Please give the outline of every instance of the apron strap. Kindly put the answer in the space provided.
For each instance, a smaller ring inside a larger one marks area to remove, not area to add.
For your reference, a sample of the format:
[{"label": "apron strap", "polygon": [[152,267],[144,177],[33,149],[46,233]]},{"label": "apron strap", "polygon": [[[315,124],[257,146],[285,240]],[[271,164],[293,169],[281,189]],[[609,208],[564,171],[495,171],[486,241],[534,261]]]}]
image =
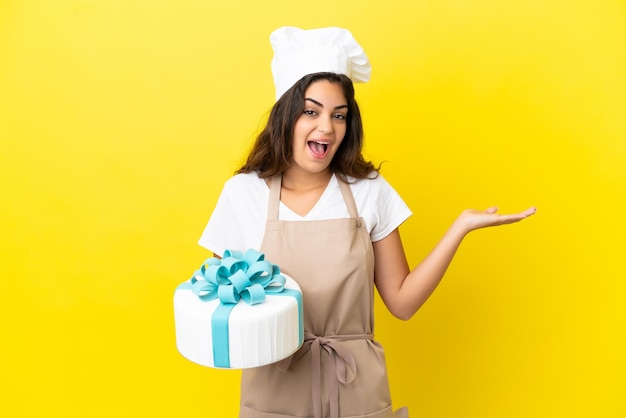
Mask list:
[{"label": "apron strap", "polygon": [[340,178],[336,177],[338,183],[351,218],[356,219],[359,217],[358,212],[354,198],[351,190],[349,184],[341,180]]},{"label": "apron strap", "polygon": [[270,192],[268,206],[268,210],[267,221],[277,221],[278,219],[279,211],[280,195],[282,180],[282,176],[283,175],[279,174],[271,178],[270,183]]}]

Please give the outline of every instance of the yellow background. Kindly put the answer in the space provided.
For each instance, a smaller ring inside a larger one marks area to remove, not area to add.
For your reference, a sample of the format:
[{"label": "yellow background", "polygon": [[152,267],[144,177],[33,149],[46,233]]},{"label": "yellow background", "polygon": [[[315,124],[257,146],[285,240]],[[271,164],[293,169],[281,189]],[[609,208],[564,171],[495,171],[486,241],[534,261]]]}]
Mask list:
[{"label": "yellow background", "polygon": [[0,3],[0,237],[0,417],[235,417],[238,409],[238,372],[206,369],[182,358],[175,349],[172,298],[175,285],[187,279],[208,254],[196,244],[223,184],[240,162],[273,102],[268,34],[278,26],[291,25],[307,28],[332,25],[348,27],[366,50],[373,64],[372,82],[356,87],[365,120],[367,156],[377,162],[386,161],[383,172],[415,212],[401,230],[411,265],[418,263],[463,208],[499,205],[505,213],[536,205],[540,212],[522,224],[471,233],[435,295],[410,322],[398,321],[377,304],[377,336],[386,348],[395,406],[408,405],[413,417],[626,417],[625,302],[626,146],[626,4],[620,0],[555,1],[443,0],[398,0],[353,2],[104,0],[6,0]]}]

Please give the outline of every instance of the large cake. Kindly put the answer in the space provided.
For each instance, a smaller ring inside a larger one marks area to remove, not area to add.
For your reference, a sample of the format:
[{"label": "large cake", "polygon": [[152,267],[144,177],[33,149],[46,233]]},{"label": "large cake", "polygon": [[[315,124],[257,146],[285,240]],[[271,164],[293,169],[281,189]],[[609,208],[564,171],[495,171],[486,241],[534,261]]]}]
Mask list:
[{"label": "large cake", "polygon": [[238,251],[226,250],[222,259],[212,258],[206,260],[190,279],[177,287],[174,297],[174,309],[177,349],[186,358],[198,364],[209,367],[238,369],[256,367],[279,361],[294,353],[303,344],[302,296],[299,286],[292,278],[280,272],[279,267],[264,260],[264,254],[250,249],[244,254]]}]

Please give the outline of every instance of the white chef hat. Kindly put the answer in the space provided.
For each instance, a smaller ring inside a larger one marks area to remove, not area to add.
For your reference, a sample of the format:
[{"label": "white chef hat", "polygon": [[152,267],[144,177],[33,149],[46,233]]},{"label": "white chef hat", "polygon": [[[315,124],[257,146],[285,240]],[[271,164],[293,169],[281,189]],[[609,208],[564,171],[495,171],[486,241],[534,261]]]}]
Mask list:
[{"label": "white chef hat", "polygon": [[318,72],[332,72],[346,75],[354,82],[365,82],[369,80],[371,72],[371,66],[364,51],[348,30],[337,27],[330,27],[307,30],[286,26],[277,29],[270,34],[270,42],[275,52],[271,64],[275,87],[276,87],[276,101],[303,76]]}]

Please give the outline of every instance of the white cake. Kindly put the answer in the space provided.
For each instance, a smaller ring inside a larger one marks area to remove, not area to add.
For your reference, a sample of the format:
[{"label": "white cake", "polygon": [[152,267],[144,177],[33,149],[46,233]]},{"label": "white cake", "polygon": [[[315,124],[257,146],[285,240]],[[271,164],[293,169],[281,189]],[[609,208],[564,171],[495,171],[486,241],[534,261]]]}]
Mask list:
[{"label": "white cake", "polygon": [[[285,283],[277,290],[269,286],[262,302],[251,305],[240,299],[236,304],[223,303],[217,298],[210,300],[202,299],[202,293],[192,292],[192,283],[204,279],[197,275],[203,272],[197,271],[193,279],[182,284],[176,289],[174,297],[174,309],[177,349],[184,357],[193,362],[208,367],[238,369],[256,367],[280,361],[294,353],[303,343],[302,306],[302,298],[300,288],[292,278],[282,273],[276,276]],[[223,261],[227,259],[227,252]],[[242,255],[234,251],[235,255]]]}]

